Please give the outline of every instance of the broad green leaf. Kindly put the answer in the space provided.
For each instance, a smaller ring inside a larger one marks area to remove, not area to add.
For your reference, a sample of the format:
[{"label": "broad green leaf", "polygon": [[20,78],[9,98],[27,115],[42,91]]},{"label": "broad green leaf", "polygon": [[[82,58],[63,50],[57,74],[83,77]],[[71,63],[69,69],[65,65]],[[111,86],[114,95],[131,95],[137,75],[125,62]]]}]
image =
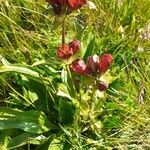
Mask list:
[{"label": "broad green leaf", "polygon": [[[48,139],[43,135],[35,134],[34,133],[24,132],[20,130],[16,129],[11,129],[9,130],[4,130],[0,132],[0,142],[2,146],[7,148],[8,149],[14,149],[22,146],[28,144],[34,144],[38,145],[42,143],[44,141]],[[1,150],[1,146],[0,149]]]},{"label": "broad green leaf", "polygon": [[59,84],[59,87],[57,95],[62,97],[66,97],[70,99],[72,99],[72,97],[71,97],[67,88],[64,84]]},{"label": "broad green leaf", "polygon": [[84,46],[82,47],[81,52],[81,57],[85,60],[86,60],[88,56],[92,55],[94,51],[94,48],[95,38],[92,33],[89,33],[89,34],[86,41]]},{"label": "broad green leaf", "polygon": [[67,100],[69,99],[62,98],[61,100],[60,98],[59,105],[59,116],[61,121],[66,124],[69,123],[71,123],[73,120],[74,115],[75,111],[75,109],[72,103]]},{"label": "broad green leaf", "polygon": [[4,66],[0,66],[0,73],[9,72],[14,72],[23,74],[35,77],[39,77],[39,73],[25,67],[13,65],[2,65]]},{"label": "broad green leaf", "polygon": [[111,76],[110,72],[108,70],[105,74],[100,77],[100,80],[109,84],[110,83],[111,83],[118,78],[117,76],[115,77]]},{"label": "broad green leaf", "polygon": [[51,92],[50,90],[48,94],[48,90],[47,90],[45,85],[44,84],[31,79],[25,78],[23,75],[22,78],[21,82],[22,86],[26,87],[26,93],[24,93],[31,102],[32,103],[33,103],[35,107],[39,110],[44,112],[48,112],[49,111],[47,105],[48,107],[48,101],[50,101],[50,98],[49,93]]},{"label": "broad green leaf", "polygon": [[89,42],[87,46],[87,48],[83,58],[85,60],[87,60],[88,57],[94,54],[94,47],[95,41],[95,37],[93,37]]},{"label": "broad green leaf", "polygon": [[44,114],[44,113],[37,111],[22,111],[9,108],[3,108],[5,107],[1,108],[0,109],[0,130],[10,129],[14,128],[21,129],[28,132],[32,133],[36,133],[38,134],[49,131],[50,130],[55,127],[48,121],[48,120]]},{"label": "broad green leaf", "polygon": [[50,78],[44,78],[41,76],[40,75],[36,70],[35,68],[27,66],[17,65],[4,65],[0,66],[0,73],[4,73],[11,72],[17,73],[25,75],[30,78],[39,82],[42,82],[42,84],[44,80],[46,82],[44,83],[49,83],[51,81]]},{"label": "broad green leaf", "polygon": [[62,81],[66,86],[70,95],[72,96],[70,97],[74,97],[76,92],[75,86],[74,83],[71,72],[69,66],[66,66],[66,70],[65,67],[62,71],[61,75]]},{"label": "broad green leaf", "polygon": [[37,143],[35,144],[40,144],[40,141],[38,137],[40,136],[38,135],[36,135],[32,133],[30,133],[24,132],[26,133],[23,133],[13,138],[10,139],[12,140],[9,140],[7,147],[9,149],[13,149],[27,144],[28,143],[33,144]]}]

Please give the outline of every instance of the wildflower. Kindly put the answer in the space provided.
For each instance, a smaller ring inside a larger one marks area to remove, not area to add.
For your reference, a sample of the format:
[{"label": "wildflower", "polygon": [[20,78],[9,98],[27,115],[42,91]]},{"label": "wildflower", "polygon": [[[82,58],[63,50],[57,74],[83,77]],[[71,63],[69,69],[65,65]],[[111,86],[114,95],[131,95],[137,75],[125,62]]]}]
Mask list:
[{"label": "wildflower", "polygon": [[57,52],[57,56],[62,59],[68,59],[69,58],[74,54],[80,49],[80,41],[79,41],[75,39],[76,40],[74,40],[68,44],[64,44],[64,45],[58,47]]},{"label": "wildflower", "polygon": [[72,63],[71,67],[72,71],[74,71],[76,73],[81,74],[79,75],[90,76],[91,75],[91,71],[90,70],[83,60],[79,59],[78,59]]},{"label": "wildflower", "polygon": [[112,63],[112,55],[110,54],[105,54],[101,56],[100,55],[98,67],[100,74],[104,74],[109,68]]},{"label": "wildflower", "polygon": [[102,91],[106,91],[108,88],[108,84],[107,84],[103,82],[99,83],[98,82],[98,86],[97,84],[99,90]]},{"label": "wildflower", "polygon": [[87,65],[90,69],[93,74],[97,73],[98,69],[99,57],[96,55],[95,55],[88,57],[87,64]]},{"label": "wildflower", "polygon": [[71,10],[75,10],[81,8],[85,3],[86,5],[86,0],[67,0],[68,2],[68,6]]},{"label": "wildflower", "polygon": [[71,48],[73,52],[74,53],[75,53],[80,49],[81,45],[80,46],[80,41],[79,41],[76,39],[73,40],[73,41],[69,43],[69,48]]},{"label": "wildflower", "polygon": [[47,0],[45,1],[49,3],[49,5],[51,5],[55,14],[58,15],[62,14],[63,10],[63,6],[66,2],[65,1],[67,0]]},{"label": "wildflower", "polygon": [[48,4],[52,6],[53,10],[54,11],[56,15],[60,15],[60,14],[68,12],[68,11],[65,10],[69,10],[73,11],[80,8],[85,4],[86,4],[86,0],[46,0],[46,2],[50,3]]},{"label": "wildflower", "polygon": [[72,48],[71,50],[67,44],[65,44],[63,45],[59,47],[58,46],[57,52],[57,56],[62,59],[66,59],[70,58],[73,54]]}]

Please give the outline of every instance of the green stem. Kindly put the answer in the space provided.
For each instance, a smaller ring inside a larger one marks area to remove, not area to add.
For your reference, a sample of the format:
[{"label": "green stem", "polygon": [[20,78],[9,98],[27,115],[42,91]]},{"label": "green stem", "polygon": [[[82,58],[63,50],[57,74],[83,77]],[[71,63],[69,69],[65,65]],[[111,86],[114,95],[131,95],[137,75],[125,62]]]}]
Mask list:
[{"label": "green stem", "polygon": [[71,84],[72,87],[70,88],[73,89],[75,94],[76,94],[76,90],[73,79],[72,78],[72,77],[69,65],[67,63],[66,68],[68,75],[68,80]]},{"label": "green stem", "polygon": [[28,150],[30,150],[30,143],[29,140],[27,146],[28,144]]},{"label": "green stem", "polygon": [[89,112],[89,116],[90,118],[90,114],[94,113],[93,112],[93,98],[97,88],[96,86],[97,84],[97,77],[95,77],[95,82],[93,82],[93,87],[90,99],[89,104],[90,109]]},{"label": "green stem", "polygon": [[66,16],[64,16],[62,23],[62,45],[66,44],[65,43],[65,22]]}]

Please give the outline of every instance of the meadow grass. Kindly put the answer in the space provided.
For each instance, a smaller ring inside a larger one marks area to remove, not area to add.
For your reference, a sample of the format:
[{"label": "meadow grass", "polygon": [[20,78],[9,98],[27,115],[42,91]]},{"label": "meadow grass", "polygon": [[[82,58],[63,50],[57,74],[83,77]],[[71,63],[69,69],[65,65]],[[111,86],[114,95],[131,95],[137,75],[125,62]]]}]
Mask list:
[{"label": "meadow grass", "polygon": [[[84,47],[88,37],[89,39],[94,38],[94,45],[91,47],[93,52],[99,54],[104,53],[111,53],[114,59],[111,68],[111,75],[117,78],[111,83],[108,91],[106,100],[101,104],[101,113],[99,117],[102,123],[102,127],[95,134],[98,136],[90,137],[90,135],[80,136],[81,140],[77,141],[78,145],[74,141],[74,149],[108,149],[118,149],[120,150],[133,149],[137,150],[150,149],[150,66],[150,1],[148,0],[99,0],[93,0],[97,8],[96,10],[86,8],[82,9],[80,15],[76,15],[76,11],[72,20],[67,27],[69,29],[68,33],[67,40],[76,36],[80,38]],[[28,65],[32,64],[38,60],[44,60],[48,61],[55,60],[57,61],[55,49],[58,44],[61,43],[61,39],[60,34],[61,32],[59,24],[61,22],[61,18],[55,18],[51,11],[47,9],[47,4],[41,0],[36,1],[26,0],[0,0],[0,54],[11,63]],[[0,97],[0,101],[2,105],[10,107],[9,100],[12,89],[8,88],[6,83],[10,84],[11,87],[17,89],[15,86],[19,83],[12,81],[13,75],[2,75],[2,77],[7,82],[5,83],[1,82]],[[84,142],[79,142],[83,140],[90,143],[87,148]],[[85,28],[83,32],[81,30]]]}]

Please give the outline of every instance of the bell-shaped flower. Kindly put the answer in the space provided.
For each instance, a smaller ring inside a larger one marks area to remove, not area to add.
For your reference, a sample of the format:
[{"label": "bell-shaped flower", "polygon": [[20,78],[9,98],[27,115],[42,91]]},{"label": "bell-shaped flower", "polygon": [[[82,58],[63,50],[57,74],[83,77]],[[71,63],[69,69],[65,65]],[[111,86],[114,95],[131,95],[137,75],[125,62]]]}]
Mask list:
[{"label": "bell-shaped flower", "polygon": [[63,14],[68,12],[69,10],[70,12],[80,8],[85,4],[86,4],[87,0],[46,0],[46,2],[50,3],[48,4],[52,6],[53,10],[57,16],[58,15]]},{"label": "bell-shaped flower", "polygon": [[68,59],[69,58],[74,54],[80,49],[80,41],[79,41],[75,39],[73,41],[68,44],[64,44],[64,45],[58,47],[57,52],[57,56],[62,59]]},{"label": "bell-shaped flower", "polygon": [[70,58],[73,54],[72,48],[71,50],[68,45],[64,44],[64,45],[58,47],[57,52],[57,56],[62,59],[66,59]]},{"label": "bell-shaped flower", "polygon": [[69,48],[71,48],[73,52],[74,53],[75,53],[80,49],[81,45],[80,46],[80,41],[76,39],[73,40],[73,41],[69,43]]},{"label": "bell-shaped flower", "polygon": [[67,0],[68,2],[68,6],[71,10],[75,10],[81,8],[85,3],[86,5],[87,0]]},{"label": "bell-shaped flower", "polygon": [[98,69],[100,73],[100,74],[104,74],[109,68],[112,63],[112,61],[113,59],[111,54],[102,54],[104,55],[100,56],[99,60]]},{"label": "bell-shaped flower", "polygon": [[96,74],[98,71],[99,57],[99,55],[98,57],[95,53],[95,55],[88,57],[87,61],[87,65],[93,74]]},{"label": "bell-shaped flower", "polygon": [[79,59],[75,60],[71,65],[71,67],[72,71],[78,74],[86,76],[90,76],[91,75],[91,71],[90,70],[83,60]]}]

